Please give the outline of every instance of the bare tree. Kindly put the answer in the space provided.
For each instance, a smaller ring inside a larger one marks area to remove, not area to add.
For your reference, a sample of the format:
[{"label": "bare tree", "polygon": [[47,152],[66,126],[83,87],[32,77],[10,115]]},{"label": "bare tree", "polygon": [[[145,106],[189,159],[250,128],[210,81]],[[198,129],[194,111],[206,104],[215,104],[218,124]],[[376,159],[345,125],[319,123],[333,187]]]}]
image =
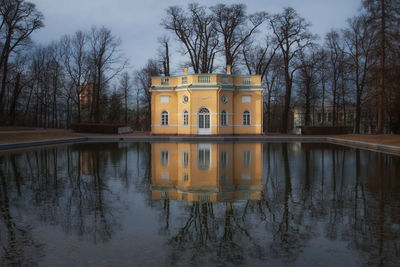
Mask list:
[{"label": "bare tree", "polygon": [[0,58],[1,79],[0,98],[0,118],[1,118],[4,110],[3,101],[6,89],[9,59],[11,54],[20,46],[27,44],[30,40],[30,35],[36,30],[43,27],[43,15],[38,11],[33,3],[22,1],[24,0],[2,0],[0,3],[0,15],[1,19],[0,28],[0,34],[1,38],[0,47],[1,51]]},{"label": "bare tree", "polygon": [[230,65],[233,67],[236,58],[240,51],[240,47],[251,37],[256,30],[267,18],[267,12],[261,12],[246,16],[246,6],[243,4],[233,4],[231,5],[219,4],[210,8],[213,13],[216,24],[216,29],[221,37],[221,44],[225,57],[226,66]]},{"label": "bare tree", "polygon": [[256,74],[257,75],[261,75],[263,79],[268,68],[273,60],[278,47],[268,35],[266,39],[262,44],[255,44],[250,42],[246,42],[242,47],[242,52],[244,63],[250,75]]},{"label": "bare tree", "polygon": [[324,48],[326,47],[323,47],[318,51],[319,55],[319,63],[320,63],[317,69],[318,71],[320,84],[321,102],[321,121],[324,126],[325,123],[325,110],[326,92],[326,88],[327,82],[329,78],[328,68],[327,64],[328,60],[328,51]]},{"label": "bare tree", "polygon": [[332,106],[332,126],[336,126],[337,120],[337,116],[338,108],[340,83],[341,73],[343,70],[345,62],[345,56],[344,52],[343,41],[338,31],[331,30],[326,36],[326,45],[328,48],[328,52],[329,54],[328,59],[329,69],[331,74],[330,79],[331,84]]},{"label": "bare tree", "polygon": [[282,119],[282,132],[286,133],[288,130],[289,115],[292,92],[293,81],[294,75],[298,68],[297,60],[299,55],[306,47],[310,46],[315,38],[309,31],[310,24],[303,18],[299,16],[293,8],[285,8],[282,13],[276,14],[271,17],[269,23],[275,37],[276,42],[279,46],[279,49],[283,60],[285,80],[285,101]]},{"label": "bare tree", "polygon": [[400,4],[398,0],[363,0],[362,2],[364,8],[367,12],[372,25],[371,32],[375,32],[379,37],[379,45],[377,45],[377,52],[379,59],[379,67],[377,67],[379,75],[379,82],[377,114],[377,122],[376,133],[383,133],[385,120],[384,116],[386,108],[386,73],[387,71],[386,66],[387,62],[388,48],[393,49],[398,43],[398,37],[396,33],[398,30],[398,23],[400,16]]},{"label": "bare tree", "polygon": [[96,122],[100,122],[100,109],[102,96],[104,93],[105,87],[107,83],[125,68],[127,62],[123,57],[119,50],[121,41],[113,35],[110,30],[104,27],[100,28],[93,27],[88,34],[90,50],[89,55],[90,60],[93,89],[93,106],[91,114]]},{"label": "bare tree", "polygon": [[[310,48],[311,51],[303,51],[300,55],[300,64],[298,73],[297,78],[298,90],[297,95],[300,101],[303,105],[305,113],[305,121],[304,125],[308,126],[312,124],[311,118],[312,108],[315,104],[316,100],[319,98],[319,94],[317,86],[320,81],[319,79],[318,70],[320,58],[319,57],[318,49],[314,48]],[[316,52],[312,51],[315,50]]]},{"label": "bare tree", "polygon": [[213,17],[207,10],[206,7],[193,3],[188,5],[187,11],[184,11],[181,7],[175,6],[169,7],[167,10],[167,16],[161,21],[164,28],[174,33],[178,39],[184,46],[184,50],[183,54],[189,54],[191,64],[195,73],[211,73],[213,70],[214,61],[219,41]]},{"label": "bare tree", "polygon": [[170,76],[170,61],[169,42],[170,42],[169,37],[165,36],[158,38],[158,42],[159,42],[161,46],[159,51],[159,55],[161,59],[163,67],[163,72],[164,76]]},{"label": "bare tree", "polygon": [[[137,101],[140,97],[141,102],[144,107],[145,113],[145,120],[144,124],[147,126],[145,127],[148,131],[150,129],[151,117],[151,94],[150,90],[151,84],[151,77],[154,76],[160,75],[161,72],[156,60],[149,59],[145,66],[141,69],[135,72],[134,78],[136,86],[137,92]],[[139,103],[137,103],[137,107],[139,111]]]},{"label": "bare tree", "polygon": [[121,77],[120,80],[120,89],[121,93],[124,103],[125,122],[126,126],[128,122],[128,99],[130,95],[131,87],[131,79],[128,73],[129,72],[123,72]]},{"label": "bare tree", "polygon": [[344,30],[344,41],[346,45],[346,52],[350,58],[350,69],[352,73],[351,78],[355,86],[356,96],[356,106],[355,129],[355,133],[360,133],[361,113],[361,108],[366,86],[368,82],[370,68],[375,64],[375,60],[373,56],[373,49],[376,43],[376,42],[370,33],[370,27],[367,16],[362,15],[348,20],[349,27]]},{"label": "bare tree", "polygon": [[77,31],[74,35],[70,36],[64,36],[61,41],[63,48],[63,63],[66,71],[75,89],[75,97],[73,98],[76,102],[78,115],[78,123],[82,122],[81,121],[81,95],[85,89],[85,86],[89,86],[84,82],[87,82],[89,73],[88,48],[88,39],[87,34],[81,31]]}]

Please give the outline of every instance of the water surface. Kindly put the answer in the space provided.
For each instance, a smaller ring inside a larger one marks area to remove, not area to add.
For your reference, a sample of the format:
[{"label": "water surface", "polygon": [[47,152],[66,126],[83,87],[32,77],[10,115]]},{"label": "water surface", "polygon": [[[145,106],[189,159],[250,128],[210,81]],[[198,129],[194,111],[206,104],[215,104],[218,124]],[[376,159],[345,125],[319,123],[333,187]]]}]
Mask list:
[{"label": "water surface", "polygon": [[239,265],[262,266],[268,265],[303,266],[317,265],[328,266],[351,265],[394,266],[400,262],[400,157],[328,144],[296,143],[121,143],[84,143],[18,152],[0,154],[0,260],[2,265],[79,266],[189,266],[228,266]]}]

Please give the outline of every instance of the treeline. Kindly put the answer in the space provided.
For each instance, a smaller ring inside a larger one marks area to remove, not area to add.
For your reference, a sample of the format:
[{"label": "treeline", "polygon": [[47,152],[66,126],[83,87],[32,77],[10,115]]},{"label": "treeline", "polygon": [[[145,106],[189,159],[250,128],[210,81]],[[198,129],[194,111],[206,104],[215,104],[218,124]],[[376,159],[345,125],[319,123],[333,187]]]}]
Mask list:
[{"label": "treeline", "polygon": [[[30,42],[30,35],[43,26],[43,16],[32,3],[21,0],[5,0],[0,3],[0,13],[2,20],[0,27],[0,73],[1,77],[0,98],[0,124],[46,127],[67,127],[74,122],[123,122],[139,130],[150,130],[150,94],[151,76],[173,74],[171,66],[177,67],[180,74],[184,66],[190,66],[194,73],[208,73],[221,71],[231,64],[233,73],[261,74],[265,86],[264,131],[275,131],[288,132],[291,127],[294,107],[301,107],[305,125],[336,125],[353,126],[355,132],[366,131],[379,133],[400,131],[400,53],[399,36],[400,4],[398,0],[362,0],[359,14],[349,19],[345,29],[332,30],[322,38],[310,32],[310,24],[292,8],[285,8],[281,13],[273,14],[262,12],[247,14],[245,5],[238,4],[228,5],[221,4],[209,7],[193,3],[186,7],[170,6],[160,24],[170,35],[159,38],[159,52],[145,66],[132,73],[127,72],[127,61],[120,49],[121,41],[106,27],[94,27],[87,31],[79,31],[45,46]],[[182,52],[184,62],[170,62],[171,51]],[[317,109],[320,119],[314,119]],[[354,111],[354,116],[350,116],[349,110]]]},{"label": "treeline", "polygon": [[[320,124],[333,126],[351,124],[358,133],[362,124],[372,132],[400,132],[399,60],[400,56],[399,36],[400,4],[399,0],[363,0],[360,13],[347,21],[347,28],[332,30],[322,38],[310,32],[310,24],[292,8],[284,8],[281,13],[273,14],[262,12],[246,15],[246,6],[241,4],[227,5],[221,4],[209,7],[191,3],[185,8],[174,6],[168,8],[162,22],[163,27],[177,39],[182,53],[187,59],[186,65],[190,65],[195,73],[210,73],[219,68],[223,69],[230,64],[236,73],[261,74],[266,87],[264,115],[266,131],[280,130],[287,133],[291,126],[293,107],[301,107],[304,117],[304,125]],[[164,67],[169,50],[165,50],[162,69],[167,76],[170,69]],[[312,118],[316,108],[319,112],[320,119]],[[164,37],[162,46],[168,48]],[[349,109],[353,111],[354,116],[350,116]]]},{"label": "treeline", "polygon": [[[86,31],[78,31],[74,34],[64,36],[48,45],[34,44],[30,38],[35,31],[43,27],[43,16],[36,8],[34,4],[21,0],[7,0],[0,3],[0,13],[2,20],[0,27],[1,64],[0,119],[0,125],[21,125],[41,127],[69,127],[72,122],[105,122],[116,123],[128,120],[128,114],[132,115],[131,103],[127,103],[132,93],[132,78],[125,72],[128,62],[120,50],[121,40],[105,27],[94,27]],[[143,103],[135,113],[147,108]],[[137,126],[142,125],[136,121]],[[143,94],[141,89],[140,96]]]}]

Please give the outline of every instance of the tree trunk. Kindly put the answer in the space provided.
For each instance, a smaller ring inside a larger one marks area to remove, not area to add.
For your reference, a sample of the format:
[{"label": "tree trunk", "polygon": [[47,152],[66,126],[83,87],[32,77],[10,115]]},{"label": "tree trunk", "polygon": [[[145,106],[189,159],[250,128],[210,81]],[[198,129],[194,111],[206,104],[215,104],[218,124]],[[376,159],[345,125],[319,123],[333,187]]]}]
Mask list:
[{"label": "tree trunk", "polygon": [[288,65],[289,63],[286,58],[285,61],[285,85],[286,89],[285,96],[285,101],[283,114],[282,119],[282,131],[283,133],[287,133],[288,132],[289,114],[290,108],[291,92],[291,88],[292,86],[289,71],[289,67]]},{"label": "tree trunk", "polygon": [[380,66],[380,85],[378,97],[378,109],[377,124],[377,128],[376,133],[378,134],[382,134],[383,132],[384,120],[384,107],[385,103],[384,99],[385,83],[385,45],[386,41],[385,28],[386,27],[385,22],[385,0],[381,0],[381,31],[380,38],[381,36],[380,53]]}]

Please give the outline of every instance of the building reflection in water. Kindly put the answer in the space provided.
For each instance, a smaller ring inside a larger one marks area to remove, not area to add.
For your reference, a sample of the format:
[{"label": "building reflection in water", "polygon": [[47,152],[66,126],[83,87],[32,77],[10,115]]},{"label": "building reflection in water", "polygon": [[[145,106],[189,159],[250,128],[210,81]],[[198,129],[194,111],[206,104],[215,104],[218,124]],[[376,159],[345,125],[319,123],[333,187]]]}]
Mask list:
[{"label": "building reflection in water", "polygon": [[263,186],[262,173],[262,143],[213,143],[209,144],[201,143],[152,143],[152,171],[151,190],[153,199],[174,199],[186,202],[221,202],[239,200],[260,200]]}]

